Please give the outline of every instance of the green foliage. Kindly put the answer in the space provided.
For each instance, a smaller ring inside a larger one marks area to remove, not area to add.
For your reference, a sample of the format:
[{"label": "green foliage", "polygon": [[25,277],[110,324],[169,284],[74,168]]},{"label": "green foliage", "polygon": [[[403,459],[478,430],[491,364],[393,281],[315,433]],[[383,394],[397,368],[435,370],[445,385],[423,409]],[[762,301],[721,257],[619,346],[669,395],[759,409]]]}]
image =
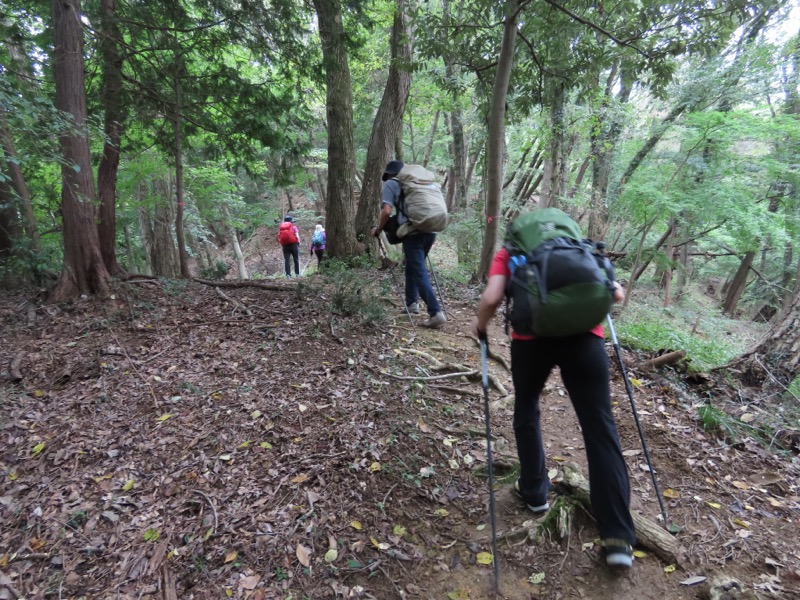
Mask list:
[{"label": "green foliage", "polygon": [[379,324],[385,321],[387,317],[386,311],[380,299],[380,293],[376,288],[374,273],[370,273],[370,262],[368,258],[361,256],[348,262],[336,259],[330,259],[325,271],[326,277],[333,287],[333,291],[330,298],[330,311],[345,316],[359,316],[362,323],[367,324]]},{"label": "green foliage", "polygon": [[223,260],[217,259],[214,264],[214,265],[200,270],[200,279],[220,280],[225,278],[229,270],[229,267]]},{"label": "green foliage", "polygon": [[704,320],[704,325],[708,325],[709,330],[702,336],[690,333],[691,324],[671,317],[667,311],[644,310],[634,317],[628,314],[622,319],[615,321],[618,336],[621,344],[628,347],[649,352],[664,350],[670,351],[684,349],[687,353],[687,360],[690,371],[706,371],[723,365],[743,351],[743,345],[734,343],[732,337],[724,335],[723,318],[715,322],[711,320]]},{"label": "green foliage", "polygon": [[724,411],[709,404],[698,407],[698,414],[702,428],[707,432],[716,433],[721,433],[731,440],[735,439],[734,422],[733,418]]}]

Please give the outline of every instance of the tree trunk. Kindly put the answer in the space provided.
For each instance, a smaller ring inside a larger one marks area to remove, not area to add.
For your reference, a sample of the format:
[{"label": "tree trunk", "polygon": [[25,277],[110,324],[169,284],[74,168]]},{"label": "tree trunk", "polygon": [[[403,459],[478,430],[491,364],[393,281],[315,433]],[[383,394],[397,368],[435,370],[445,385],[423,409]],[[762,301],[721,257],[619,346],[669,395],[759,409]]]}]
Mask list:
[{"label": "tree trunk", "polygon": [[736,310],[740,297],[746,286],[748,274],[756,253],[755,251],[748,251],[742,259],[738,269],[728,290],[722,309],[723,314],[727,314],[733,316]]},{"label": "tree trunk", "polygon": [[136,263],[135,256],[135,252],[129,228],[126,224],[123,228],[126,249],[126,253],[128,264],[128,270],[132,272],[138,272],[138,267]]},{"label": "tree trunk", "polygon": [[557,207],[560,197],[563,193],[564,172],[566,167],[565,155],[565,126],[564,122],[565,90],[565,85],[561,80],[554,83],[550,107],[551,137],[549,151],[544,170],[544,186],[540,195],[539,207]]},{"label": "tree trunk", "polygon": [[665,255],[666,263],[662,273],[661,284],[664,289],[664,296],[663,307],[666,308],[670,307],[672,288],[673,272],[673,264],[675,248],[675,241],[677,229],[676,217],[672,217],[670,224],[671,233],[667,241],[667,245],[665,251]]},{"label": "tree trunk", "polygon": [[176,100],[175,113],[173,118],[174,132],[175,184],[176,199],[175,232],[177,241],[180,272],[180,276],[185,279],[191,278],[189,267],[189,258],[184,239],[184,203],[183,182],[182,139],[182,118],[181,87],[179,73],[175,73],[175,96]]},{"label": "tree trunk", "polygon": [[767,389],[785,389],[800,373],[800,295],[797,295],[782,320],[770,334],[752,350],[732,361],[727,367],[735,373],[747,386],[759,385]]},{"label": "tree trunk", "polygon": [[[451,183],[454,193],[453,206],[460,209],[466,206],[466,195],[467,191],[465,188],[468,150],[465,139],[461,106],[461,94],[458,85],[454,85],[459,75],[459,70],[451,53],[447,52],[444,57],[446,76],[448,81],[453,83],[452,88],[452,109],[450,113],[450,124],[453,146],[453,162]],[[444,31],[450,32],[451,16],[449,0],[443,0],[443,9]]]},{"label": "tree trunk", "polygon": [[232,245],[237,263],[238,270],[240,279],[245,280],[249,279],[249,278],[243,254],[240,245],[236,228],[232,221],[228,207],[224,205],[223,212],[228,222]]},{"label": "tree trunk", "polygon": [[503,177],[503,155],[505,135],[505,107],[514,55],[514,49],[517,33],[518,0],[512,0],[508,5],[503,26],[503,38],[494,81],[488,128],[487,155],[487,177],[486,222],[479,269],[477,276],[480,281],[485,281],[496,249],[502,193]]},{"label": "tree trunk", "polygon": [[62,178],[62,197],[61,208],[63,223],[64,264],[60,278],[52,292],[51,299],[56,302],[63,301],[77,294],[107,294],[110,278],[102,259],[96,225],[95,194],[86,126],[87,116],[83,53],[83,42],[80,0],[52,0],[54,44],[54,77],[56,93],[56,108],[70,115],[75,127],[59,136],[59,142],[64,161],[61,168]]},{"label": "tree trunk", "polygon": [[326,78],[326,107],[328,131],[328,188],[326,202],[326,227],[328,238],[327,250],[330,256],[340,258],[354,258],[360,252],[355,233],[354,181],[355,177],[355,162],[353,132],[352,89],[348,58],[347,39],[343,27],[340,0],[313,0],[318,18]]},{"label": "tree trunk", "polygon": [[154,185],[155,207],[155,217],[152,224],[152,228],[150,252],[150,262],[154,275],[161,277],[176,278],[180,276],[179,261],[178,255],[173,234],[173,224],[175,220],[175,206],[173,202],[171,181],[167,180],[155,180]]},{"label": "tree trunk", "polygon": [[31,241],[34,250],[38,252],[41,248],[39,236],[29,190],[18,159],[13,138],[4,113],[5,109],[0,106],[0,135],[3,152],[7,158],[6,163],[11,182],[11,187],[9,191],[13,191],[16,199],[9,196],[10,206],[18,206],[23,217],[23,221],[26,234]]},{"label": "tree trunk", "polygon": [[433,148],[436,133],[441,112],[440,110],[437,110],[434,115],[428,140],[425,149],[423,157],[422,166],[426,168],[430,160]]},{"label": "tree trunk", "polygon": [[356,232],[360,239],[368,240],[371,227],[377,223],[380,206],[382,175],[385,166],[391,157],[395,140],[398,132],[402,127],[402,118],[411,85],[411,72],[410,68],[412,59],[411,36],[404,0],[398,0],[391,36],[391,62],[388,76],[381,103],[376,114],[369,143],[364,171],[364,178],[356,218]]},{"label": "tree trunk", "polygon": [[20,233],[19,223],[11,186],[7,181],[0,178],[0,264],[14,254],[15,243]]},{"label": "tree trunk", "polygon": [[120,33],[115,21],[115,0],[101,0],[98,50],[101,57],[103,74],[102,91],[104,110],[104,129],[106,137],[98,170],[98,229],[100,248],[104,263],[109,273],[116,274],[121,271],[116,258],[116,185],[120,154],[120,141],[124,114],[122,92],[122,71],[123,61],[119,47]]}]

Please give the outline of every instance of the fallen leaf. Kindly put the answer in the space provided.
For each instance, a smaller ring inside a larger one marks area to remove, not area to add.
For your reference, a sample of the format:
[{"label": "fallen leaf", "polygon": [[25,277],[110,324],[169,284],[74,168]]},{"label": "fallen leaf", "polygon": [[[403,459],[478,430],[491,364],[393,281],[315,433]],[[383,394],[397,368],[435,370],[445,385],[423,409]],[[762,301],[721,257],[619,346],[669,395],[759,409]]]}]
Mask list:
[{"label": "fallen leaf", "polygon": [[448,465],[449,465],[451,469],[455,470],[459,469],[460,466],[457,460],[453,459],[448,460]]},{"label": "fallen leaf", "polygon": [[377,548],[382,550],[386,550],[390,548],[390,545],[386,543],[380,542],[375,538],[371,536],[370,535],[370,540],[373,545]]},{"label": "fallen leaf", "polygon": [[251,414],[251,418],[255,419],[259,418],[262,414],[260,410],[254,410]]},{"label": "fallen leaf", "polygon": [[123,491],[129,491],[133,488],[135,484],[135,480],[134,479],[130,479],[124,484],[123,489]]},{"label": "fallen leaf", "polygon": [[721,504],[715,502],[709,501],[705,501],[705,504],[710,507],[714,509],[718,509],[721,508]]},{"label": "fallen leaf", "polygon": [[45,442],[40,442],[40,443],[34,446],[32,450],[32,455],[37,455],[42,452],[42,451],[45,447]]},{"label": "fallen leaf", "polygon": [[751,528],[750,527],[749,523],[740,519],[737,518],[732,521],[736,524],[747,529]]},{"label": "fallen leaf", "polygon": [[536,573],[530,576],[527,580],[532,584],[539,585],[545,581],[546,575],[543,571],[539,573]]},{"label": "fallen leaf", "polygon": [[493,557],[492,553],[486,552],[481,552],[476,555],[476,560],[478,564],[488,565],[493,563]]},{"label": "fallen leaf", "polygon": [[671,574],[672,573],[676,570],[676,566],[674,565],[669,565],[664,568],[664,572],[667,574]]},{"label": "fallen leaf", "polygon": [[305,473],[302,473],[289,480],[293,483],[301,483],[305,482],[309,480],[309,476]]},{"label": "fallen leaf", "polygon": [[361,531],[363,528],[362,524],[358,521],[353,521],[349,524],[355,529]]},{"label": "fallen leaf", "polygon": [[745,423],[749,423],[755,420],[756,416],[752,413],[745,413],[740,416],[740,421]]},{"label": "fallen leaf", "polygon": [[223,461],[230,461],[232,457],[231,456],[230,454],[224,454],[219,456],[219,459]]},{"label": "fallen leaf", "polygon": [[740,481],[733,481],[732,484],[735,487],[741,490],[747,491],[751,488],[744,482]]},{"label": "fallen leaf", "polygon": [[330,549],[325,553],[324,558],[325,562],[330,563],[334,562],[338,557],[338,551],[335,549]]},{"label": "fallen leaf", "polygon": [[381,465],[378,461],[374,462],[370,465],[370,471],[375,472],[380,471],[381,469]]},{"label": "fallen leaf", "polygon": [[450,600],[470,600],[470,595],[468,591],[462,589],[458,589],[447,593],[447,598]]},{"label": "fallen leaf", "polygon": [[707,577],[703,576],[693,576],[681,581],[681,585],[690,586],[698,584],[706,581]]},{"label": "fallen leaf", "polygon": [[417,425],[418,425],[419,429],[424,433],[430,433],[431,429],[421,420],[420,420]]},{"label": "fallen leaf", "polygon": [[273,447],[271,443],[266,441],[259,443],[259,445],[260,447],[266,449],[272,449]]},{"label": "fallen leaf", "polygon": [[407,531],[405,527],[401,525],[395,525],[393,529],[393,533],[395,536],[402,537],[406,535]]},{"label": "fallen leaf", "polygon": [[647,553],[643,551],[639,550],[635,550],[634,552],[633,550],[633,556],[640,559],[647,557]]},{"label": "fallen leaf", "polygon": [[448,437],[443,440],[443,444],[448,447],[452,447],[455,442],[458,442],[458,438],[452,437]]},{"label": "fallen leaf", "polygon": [[239,582],[239,588],[246,590],[254,590],[260,581],[261,576],[257,575],[253,575],[251,576],[242,578]]},{"label": "fallen leaf", "polygon": [[168,413],[162,415],[156,419],[158,423],[159,422],[164,422],[169,419],[173,417],[173,414]]},{"label": "fallen leaf", "polygon": [[636,378],[630,378],[630,383],[636,387],[641,387],[642,383],[642,381]]},{"label": "fallen leaf", "polygon": [[444,517],[449,516],[449,512],[445,509],[441,508],[434,511],[434,515],[437,516]]},{"label": "fallen leaf", "polygon": [[296,549],[296,555],[299,561],[303,566],[308,567],[310,566],[310,550],[306,547],[298,543]]},{"label": "fallen leaf", "polygon": [[663,496],[667,498],[674,499],[680,498],[680,493],[670,488],[667,488],[662,494]]},{"label": "fallen leaf", "polygon": [[225,555],[224,562],[225,563],[233,562],[237,557],[237,551],[234,550],[229,552]]},{"label": "fallen leaf", "polygon": [[248,448],[251,444],[251,440],[247,440],[239,445],[238,448],[243,449],[244,449]]},{"label": "fallen leaf", "polygon": [[298,404],[298,409],[301,413],[307,411],[308,407],[306,405],[302,404]]}]

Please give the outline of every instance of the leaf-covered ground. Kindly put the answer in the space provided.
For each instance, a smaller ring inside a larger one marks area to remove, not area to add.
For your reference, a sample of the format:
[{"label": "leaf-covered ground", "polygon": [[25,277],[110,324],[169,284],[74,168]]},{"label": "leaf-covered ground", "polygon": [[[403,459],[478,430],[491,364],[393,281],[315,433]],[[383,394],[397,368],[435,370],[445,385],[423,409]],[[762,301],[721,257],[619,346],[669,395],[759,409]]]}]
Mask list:
[{"label": "leaf-covered ground", "polygon": [[[327,312],[335,290],[322,276],[279,282],[286,290],[216,288],[185,282],[120,283],[107,303],[86,299],[64,306],[42,306],[17,293],[0,296],[0,406],[0,598],[454,598],[490,598],[492,569],[482,553],[491,552],[481,381],[472,377],[432,378],[481,368],[476,344],[466,333],[478,290],[451,285],[446,289],[450,321],[440,332],[413,328],[391,303],[390,275],[375,270],[359,293],[378,296],[395,317],[377,326]],[[498,478],[496,489],[502,597],[511,598],[708,598],[712,582],[734,577],[753,595],[729,597],[791,598],[800,592],[798,461],[790,452],[772,452],[748,438],[732,444],[703,431],[697,419],[697,397],[659,377],[635,371],[637,357],[629,355],[637,405],[669,514],[684,552],[681,564],[668,565],[644,547],[631,572],[614,576],[602,565],[592,516],[576,506],[561,536],[555,526],[536,536],[537,524],[510,492],[516,462],[509,400],[494,387],[491,395]],[[586,468],[580,431],[560,381],[554,374],[542,402],[543,427],[554,480],[567,462]],[[632,479],[633,509],[655,520],[660,513],[623,384],[615,368],[612,381],[616,414]],[[491,335],[493,351],[509,356],[499,319]],[[510,375],[498,361],[490,361],[490,373],[510,392]],[[15,361],[23,380],[12,382],[10,367]],[[736,400],[747,407],[745,392]]]}]

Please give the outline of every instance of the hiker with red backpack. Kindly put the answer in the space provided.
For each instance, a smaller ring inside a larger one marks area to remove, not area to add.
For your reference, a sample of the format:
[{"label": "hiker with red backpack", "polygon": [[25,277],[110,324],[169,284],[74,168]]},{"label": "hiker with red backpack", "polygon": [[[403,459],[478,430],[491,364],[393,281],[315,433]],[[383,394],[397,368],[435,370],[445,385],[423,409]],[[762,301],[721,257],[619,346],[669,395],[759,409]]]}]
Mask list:
[{"label": "hiker with red backpack", "polygon": [[371,234],[374,238],[384,231],[390,244],[402,243],[406,261],[405,272],[405,312],[419,314],[419,297],[425,302],[429,318],[421,323],[424,328],[440,328],[448,321],[436,297],[425,264],[426,259],[436,239],[436,232],[443,231],[448,221],[447,208],[434,174],[418,165],[407,165],[398,159],[388,162],[382,177],[383,183],[379,224],[372,227]]},{"label": "hiker with red backpack", "polygon": [[511,302],[510,321],[513,329],[511,337],[512,378],[515,390],[513,425],[521,471],[513,488],[533,513],[542,513],[550,509],[547,497],[550,486],[540,425],[540,394],[553,367],[558,366],[581,428],[588,460],[591,504],[597,522],[606,563],[613,568],[630,568],[633,561],[632,546],[637,542],[630,510],[630,482],[611,408],[609,361],[605,346],[602,322],[613,302],[624,300],[624,291],[614,279],[610,263],[596,252],[593,243],[583,239],[578,224],[559,209],[545,208],[523,214],[512,222],[507,231],[505,246],[496,253],[472,326],[472,333],[485,341],[488,324],[504,297]]},{"label": "hiker with red backpack", "polygon": [[287,278],[291,278],[290,257],[293,258],[296,277],[300,277],[299,254],[299,247],[300,243],[299,230],[294,224],[292,216],[286,216],[283,221],[279,226],[279,230],[277,240],[281,244],[284,257],[285,275]]}]

